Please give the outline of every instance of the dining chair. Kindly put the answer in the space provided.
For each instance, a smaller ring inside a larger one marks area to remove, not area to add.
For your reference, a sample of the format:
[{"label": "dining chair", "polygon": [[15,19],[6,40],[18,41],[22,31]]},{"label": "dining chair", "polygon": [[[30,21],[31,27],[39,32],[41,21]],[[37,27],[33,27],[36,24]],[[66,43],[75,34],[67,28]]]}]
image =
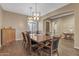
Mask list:
[{"label": "dining chair", "polygon": [[47,40],[49,41],[44,42],[44,46],[42,50],[43,50],[46,54],[51,55],[55,53],[57,53],[58,57],[59,56],[58,49],[58,45],[60,37],[53,37],[53,39],[51,40]]},{"label": "dining chair", "polygon": [[57,53],[57,56],[59,56],[58,49],[58,44],[61,37],[53,37],[53,41],[52,44],[53,42],[52,47],[52,54],[55,53]]},{"label": "dining chair", "polygon": [[45,55],[50,56],[51,54],[51,40],[47,40],[46,42],[45,40],[42,50],[44,54]]},{"label": "dining chair", "polygon": [[39,55],[40,55],[40,51],[41,47],[40,49],[40,44],[32,40],[32,37],[31,39],[30,35],[28,31],[26,34],[28,42],[28,47],[27,48],[29,49],[29,53],[31,56],[33,52],[35,52]]},{"label": "dining chair", "polygon": [[27,44],[27,39],[25,33],[26,32],[22,32],[23,42],[22,43],[24,48],[28,47],[26,46]]},{"label": "dining chair", "polygon": [[44,56],[48,55],[47,56],[49,55],[50,57],[51,53],[51,39],[49,37],[51,36],[49,34],[45,34],[43,40],[45,40],[42,45],[41,49],[42,53],[42,55],[46,55]]}]

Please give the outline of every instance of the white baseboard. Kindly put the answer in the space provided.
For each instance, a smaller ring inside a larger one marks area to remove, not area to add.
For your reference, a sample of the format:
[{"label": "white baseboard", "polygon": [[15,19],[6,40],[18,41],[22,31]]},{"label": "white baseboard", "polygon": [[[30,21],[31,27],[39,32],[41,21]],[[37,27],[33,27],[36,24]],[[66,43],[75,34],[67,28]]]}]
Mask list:
[{"label": "white baseboard", "polygon": [[19,40],[23,40],[21,39],[16,39],[16,41]]},{"label": "white baseboard", "polygon": [[1,49],[1,45],[0,43],[0,47]]},{"label": "white baseboard", "polygon": [[73,48],[78,49],[79,49],[79,47],[76,46]]}]

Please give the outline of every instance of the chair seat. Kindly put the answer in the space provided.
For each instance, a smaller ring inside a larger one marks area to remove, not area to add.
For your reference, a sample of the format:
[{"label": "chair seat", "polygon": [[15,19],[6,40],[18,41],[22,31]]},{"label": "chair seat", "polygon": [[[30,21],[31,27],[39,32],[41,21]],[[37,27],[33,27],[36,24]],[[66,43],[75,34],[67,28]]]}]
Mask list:
[{"label": "chair seat", "polygon": [[32,37],[31,39],[31,44],[34,45],[32,44],[37,44],[37,42],[33,41]]},{"label": "chair seat", "polygon": [[47,48],[45,48],[44,46],[43,51],[49,54],[51,54],[51,49]]}]

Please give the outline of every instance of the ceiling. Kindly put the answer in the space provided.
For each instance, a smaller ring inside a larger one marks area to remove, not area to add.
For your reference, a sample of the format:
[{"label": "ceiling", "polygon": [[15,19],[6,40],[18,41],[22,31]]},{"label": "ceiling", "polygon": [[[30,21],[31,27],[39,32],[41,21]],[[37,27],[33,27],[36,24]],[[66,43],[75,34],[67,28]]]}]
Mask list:
[{"label": "ceiling", "polygon": [[[4,10],[12,12],[21,14],[26,15],[30,15],[31,14],[30,11],[30,7],[32,7],[32,8],[31,12],[35,12],[36,11],[35,8],[35,3],[2,3],[0,4]],[[42,16],[50,12],[62,7],[68,4],[69,3],[37,3],[37,11],[40,12],[41,16]]]}]

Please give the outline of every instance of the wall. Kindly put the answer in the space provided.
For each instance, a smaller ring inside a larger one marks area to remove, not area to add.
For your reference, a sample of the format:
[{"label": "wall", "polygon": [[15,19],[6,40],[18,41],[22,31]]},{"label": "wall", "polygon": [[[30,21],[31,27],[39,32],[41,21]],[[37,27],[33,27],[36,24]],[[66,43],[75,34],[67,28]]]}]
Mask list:
[{"label": "wall", "polygon": [[67,15],[69,16],[62,17],[63,28],[63,32],[68,32],[68,33],[72,32],[75,33],[74,29],[75,31],[75,20],[74,15]]},{"label": "wall", "polygon": [[27,23],[27,17],[23,15],[18,14],[6,11],[3,11],[3,17],[4,15],[3,19],[3,22],[2,27],[8,26],[12,26],[11,27],[16,29],[16,40],[22,39],[21,34],[22,31],[26,31]]},{"label": "wall", "polygon": [[0,48],[1,46],[1,34],[2,22],[2,8],[0,6]]},{"label": "wall", "polygon": [[59,35],[63,33],[75,33],[74,28],[75,30],[75,20],[74,15],[70,15],[62,17],[52,20],[52,33],[54,31],[54,27],[53,23],[56,22],[56,26],[57,24],[55,31],[57,36],[58,35]]},{"label": "wall", "polygon": [[60,18],[56,18],[58,19],[53,19],[52,22],[52,35],[60,35],[61,34],[63,29],[62,28],[62,19]]},{"label": "wall", "polygon": [[41,30],[43,30],[43,20],[40,19],[39,22],[39,31],[42,33],[40,34],[45,33]]},{"label": "wall", "polygon": [[78,7],[74,9],[76,9],[75,14],[75,39],[74,44],[75,48],[79,49],[79,5],[76,6]]}]

